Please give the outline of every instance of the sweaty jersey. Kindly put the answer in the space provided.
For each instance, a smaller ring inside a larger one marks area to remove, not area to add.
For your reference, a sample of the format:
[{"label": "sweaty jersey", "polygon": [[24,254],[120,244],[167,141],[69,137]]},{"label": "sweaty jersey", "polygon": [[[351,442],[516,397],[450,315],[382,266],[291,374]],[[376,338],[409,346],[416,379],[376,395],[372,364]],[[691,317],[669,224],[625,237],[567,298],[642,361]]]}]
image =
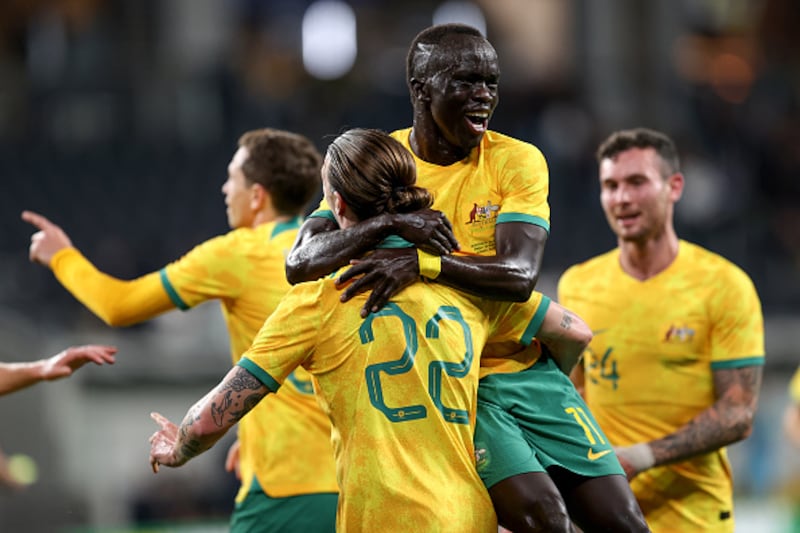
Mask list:
[{"label": "sweaty jersey", "polygon": [[[255,228],[239,228],[197,246],[182,258],[166,266],[160,273],[163,286],[177,307],[188,309],[210,299],[219,299],[230,336],[231,351],[234,365],[249,347],[256,334],[290,287],[285,277],[285,258],[296,237],[301,219],[295,219],[289,222],[261,224]],[[281,497],[313,493],[337,492],[333,454],[330,442],[330,423],[318,404],[314,395],[311,377],[301,367],[289,376],[278,394],[272,395],[239,422],[238,429],[242,486],[236,500],[244,499],[255,475],[264,492],[273,497]]]},{"label": "sweaty jersey", "polygon": [[[714,402],[713,371],[764,364],[764,332],[760,302],[750,278],[739,268],[720,256],[688,242],[680,240],[678,256],[666,270],[642,282],[622,271],[618,248],[567,270],[558,283],[559,302],[579,314],[595,333],[584,359],[586,402],[614,446],[618,447],[658,439],[678,429]],[[630,483],[653,532],[694,531],[725,532],[734,531],[731,469],[724,448],[684,462],[645,470]]]},{"label": "sweaty jersey", "polygon": [[332,423],[338,480],[341,488],[336,530],[348,533],[382,531],[497,532],[497,525],[492,503],[476,471],[473,438],[480,351],[490,335],[500,340],[528,344],[540,327],[549,301],[544,297],[521,304],[482,301],[438,284],[416,283],[400,292],[381,310],[362,319],[359,313],[367,298],[363,294],[342,305],[332,277],[294,286],[265,325],[239,363],[274,392],[299,364],[317,378],[318,396]]},{"label": "sweaty jersey", "polygon": [[[549,232],[550,211],[548,202],[549,180],[547,164],[541,152],[533,145],[490,130],[485,133],[478,148],[474,149],[467,158],[447,166],[436,165],[425,161],[415,155],[409,144],[410,127],[390,134],[414,156],[417,170],[417,185],[428,189],[434,196],[433,209],[442,211],[452,223],[454,234],[459,243],[461,251],[481,255],[492,255],[496,254],[495,239],[495,228],[497,224],[512,222],[535,224]],[[481,375],[522,370],[533,365],[540,355],[540,348],[537,342],[521,352],[519,347],[512,344],[493,344],[488,346],[481,360]],[[311,215],[333,217],[323,199],[320,210]],[[507,357],[516,352],[514,358]]]}]

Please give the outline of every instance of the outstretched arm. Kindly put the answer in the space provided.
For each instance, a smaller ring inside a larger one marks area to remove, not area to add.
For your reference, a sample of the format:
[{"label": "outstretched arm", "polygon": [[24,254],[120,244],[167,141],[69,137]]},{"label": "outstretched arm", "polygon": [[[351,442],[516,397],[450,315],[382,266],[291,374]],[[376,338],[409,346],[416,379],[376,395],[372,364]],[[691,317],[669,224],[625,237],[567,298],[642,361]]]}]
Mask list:
[{"label": "outstretched arm", "polygon": [[47,381],[59,379],[69,376],[77,369],[89,362],[101,365],[105,363],[113,364],[115,360],[114,356],[117,350],[114,346],[87,345],[85,346],[71,347],[49,358],[25,363],[0,363],[0,395],[10,393],[42,381]]},{"label": "outstretched arm", "polygon": [[234,366],[217,386],[189,409],[179,427],[158,413],[152,413],[151,416],[161,428],[150,437],[150,463],[153,471],[157,473],[160,465],[175,467],[181,466],[194,457],[209,449],[265,396],[271,391],[249,372],[240,366]]},{"label": "outstretched arm", "polygon": [[439,255],[447,254],[458,248],[450,223],[441,212],[428,209],[402,214],[384,214],[369,219],[347,229],[340,229],[334,220],[322,217],[312,217],[306,220],[300,230],[295,243],[286,260],[286,270],[287,278],[291,284],[314,280],[327,275],[373,249],[383,240],[390,235],[397,235],[426,251]]},{"label": "outstretched arm", "polygon": [[748,366],[735,369],[716,370],[713,372],[716,400],[709,408],[701,412],[686,424],[674,432],[658,440],[615,449],[629,480],[639,473],[653,467],[682,461],[701,454],[707,453],[744,439],[750,435],[756,410],[762,374],[762,366]]},{"label": "outstretched arm", "polygon": [[38,231],[32,235],[29,253],[30,260],[41,264],[51,269],[61,284],[93,313],[110,326],[126,326],[146,320],[175,307],[161,283],[158,271],[130,281],[121,280],[101,272],[73,246],[71,240],[62,229],[42,215],[29,211],[24,211],[21,218],[36,227]]}]

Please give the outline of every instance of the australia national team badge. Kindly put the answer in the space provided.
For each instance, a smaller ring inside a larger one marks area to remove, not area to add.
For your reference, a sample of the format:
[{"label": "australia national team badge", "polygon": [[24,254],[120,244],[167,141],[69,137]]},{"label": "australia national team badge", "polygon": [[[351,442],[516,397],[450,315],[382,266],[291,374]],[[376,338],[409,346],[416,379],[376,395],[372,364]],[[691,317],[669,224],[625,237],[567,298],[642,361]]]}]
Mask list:
[{"label": "australia national team badge", "polygon": [[490,464],[490,458],[489,453],[484,443],[475,442],[475,452],[476,468],[479,473],[484,469]]},{"label": "australia national team badge", "polygon": [[495,220],[500,209],[500,205],[494,204],[489,199],[484,206],[473,202],[473,206],[469,212],[467,224],[484,224],[489,223],[494,224]]},{"label": "australia national team badge", "polygon": [[681,326],[670,325],[670,326],[665,335],[664,342],[678,344],[688,343],[692,341],[695,334],[695,330],[685,325]]}]

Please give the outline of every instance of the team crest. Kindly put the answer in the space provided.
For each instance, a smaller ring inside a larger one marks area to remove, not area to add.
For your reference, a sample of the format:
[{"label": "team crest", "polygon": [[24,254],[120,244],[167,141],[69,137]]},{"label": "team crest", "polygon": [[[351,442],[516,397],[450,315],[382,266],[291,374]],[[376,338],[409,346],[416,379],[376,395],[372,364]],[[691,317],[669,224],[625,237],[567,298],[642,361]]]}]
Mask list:
[{"label": "team crest", "polygon": [[476,443],[475,448],[475,452],[476,468],[479,472],[488,466],[490,462],[490,458],[489,453],[485,446],[480,443]]},{"label": "team crest", "polygon": [[493,203],[491,201],[487,201],[485,205],[480,206],[475,202],[469,213],[467,224],[481,224],[489,222],[493,223],[496,218],[501,206]]},{"label": "team crest", "polygon": [[671,325],[665,335],[664,342],[671,343],[687,343],[692,341],[695,334],[695,330],[684,325],[683,327],[678,327]]}]

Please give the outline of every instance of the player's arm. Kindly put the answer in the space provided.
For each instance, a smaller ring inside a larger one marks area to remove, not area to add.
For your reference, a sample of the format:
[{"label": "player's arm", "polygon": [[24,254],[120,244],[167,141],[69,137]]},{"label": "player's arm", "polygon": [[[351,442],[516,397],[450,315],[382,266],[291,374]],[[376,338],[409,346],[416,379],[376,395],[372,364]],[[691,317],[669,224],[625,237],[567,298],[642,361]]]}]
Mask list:
[{"label": "player's arm", "polygon": [[194,457],[208,450],[221,438],[264,397],[272,391],[246,369],[237,365],[230,370],[219,384],[189,409],[180,425],[177,426],[158,413],[152,413],[151,416],[161,428],[150,437],[150,463],[154,472],[158,472],[159,465],[174,467],[181,466]]},{"label": "player's arm", "polygon": [[100,365],[114,363],[114,356],[117,350],[114,346],[87,345],[69,348],[51,357],[31,362],[7,363],[0,363],[0,395],[7,394],[43,381],[49,381],[63,378],[69,376],[77,369],[90,362]]},{"label": "player's arm", "polygon": [[83,304],[108,325],[115,326],[126,326],[146,320],[176,307],[163,287],[158,271],[133,280],[122,280],[101,272],[73,246],[71,241],[63,230],[43,216],[26,210],[22,215],[23,219],[38,228],[38,232],[32,235],[29,253],[30,260],[50,268],[60,283]]},{"label": "player's arm", "polygon": [[536,338],[545,345],[561,370],[568,375],[576,368],[581,355],[589,344],[593,336],[591,329],[580,317],[557,303],[551,301]]},{"label": "player's arm", "polygon": [[411,213],[397,214],[385,214],[373,217],[350,228],[340,229],[334,220],[323,217],[310,217],[304,223],[286,261],[286,273],[288,281],[293,284],[305,281],[311,281],[327,275],[373,249],[388,236],[395,234],[423,249],[438,255],[449,253],[458,247],[450,223],[441,212],[428,209]]},{"label": "player's arm", "polygon": [[785,407],[782,422],[783,431],[791,444],[800,449],[800,367],[795,372],[790,382],[789,389],[789,400]]},{"label": "player's arm", "polygon": [[538,280],[544,249],[548,234],[543,227],[533,224],[517,222],[497,224],[495,237],[496,254],[492,256],[463,255],[442,255],[438,271],[431,274],[420,268],[417,251],[412,249],[395,249],[379,250],[359,260],[339,278],[338,283],[343,284],[353,279],[341,297],[344,302],[361,292],[372,291],[361,314],[366,315],[367,310],[374,312],[384,306],[394,294],[417,279],[420,274],[444,284],[468,293],[494,300],[521,302],[529,298]]},{"label": "player's arm", "polygon": [[762,365],[713,370],[716,401],[707,409],[701,412],[678,430],[658,440],[615,449],[629,480],[642,471],[657,466],[683,461],[695,456],[710,452],[744,439],[750,435],[757,406],[758,397],[762,376]]}]

